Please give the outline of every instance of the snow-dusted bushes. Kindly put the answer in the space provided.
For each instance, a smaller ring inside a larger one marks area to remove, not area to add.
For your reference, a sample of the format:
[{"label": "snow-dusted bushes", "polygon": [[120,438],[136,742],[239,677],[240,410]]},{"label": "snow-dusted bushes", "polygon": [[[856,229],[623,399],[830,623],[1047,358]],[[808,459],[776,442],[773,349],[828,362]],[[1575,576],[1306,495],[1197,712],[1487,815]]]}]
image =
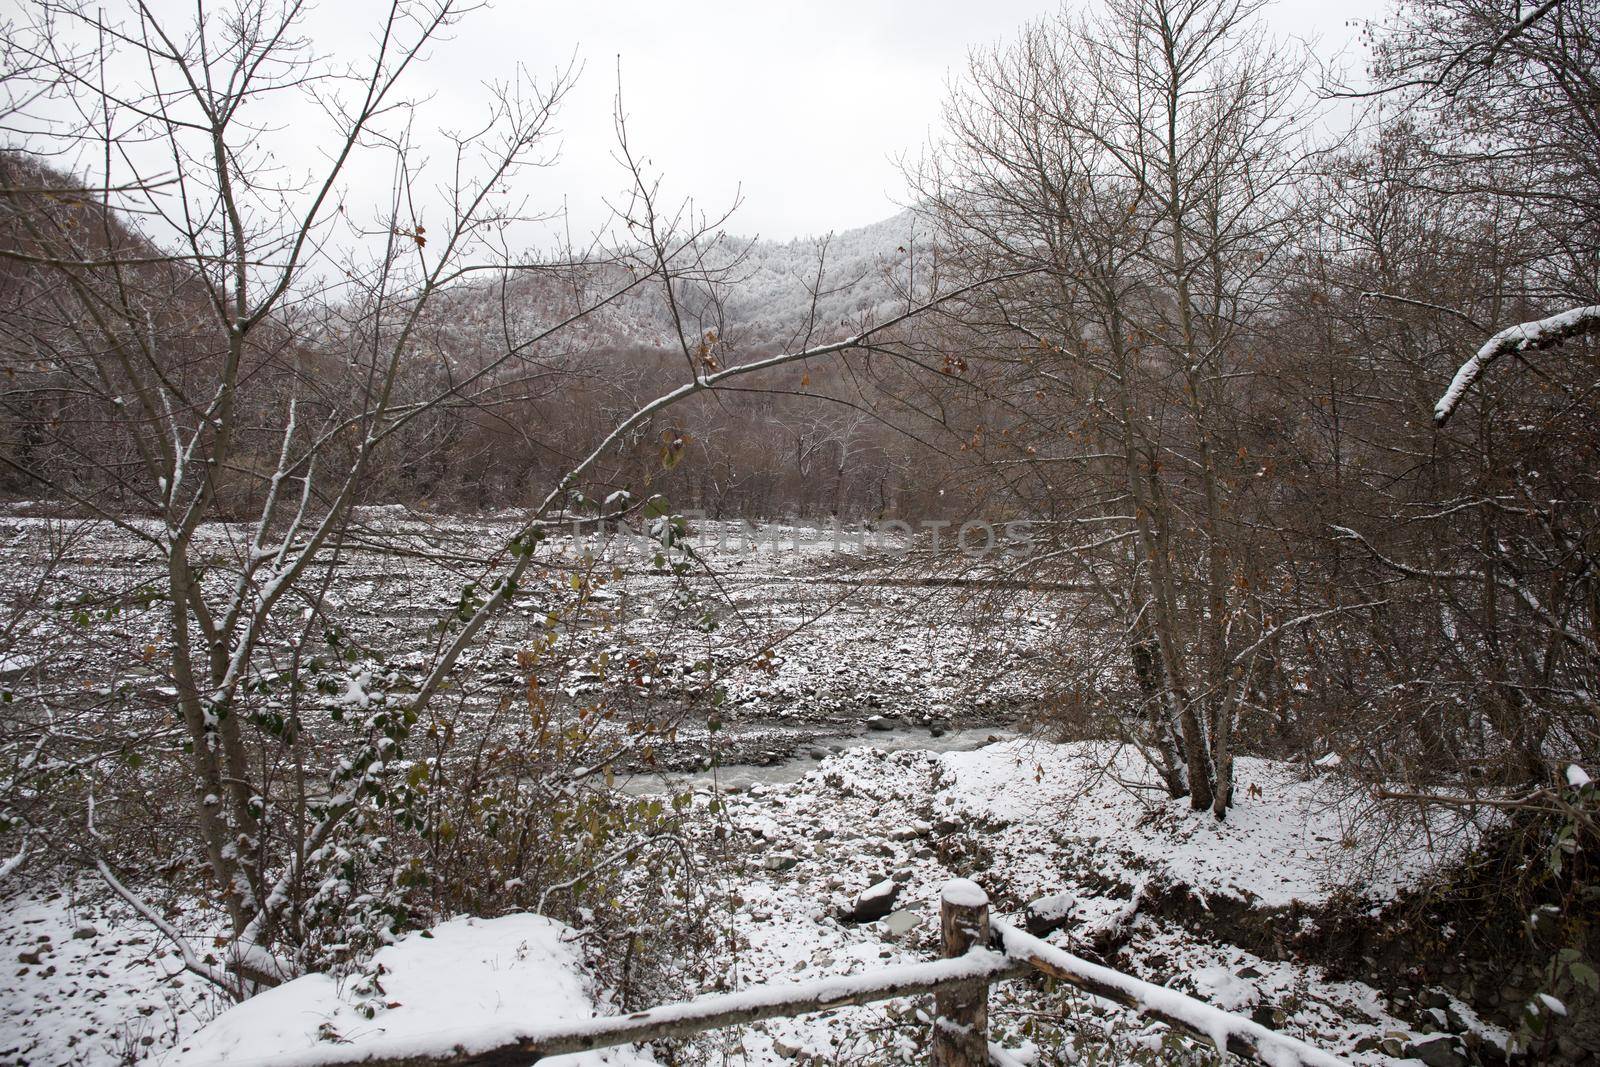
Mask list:
[{"label": "snow-dusted bushes", "polygon": [[[400,934],[457,915],[500,915],[523,910],[565,919],[582,928],[592,962],[625,1001],[675,995],[704,975],[706,915],[717,886],[684,823],[705,817],[681,797],[637,797],[612,788],[603,769],[590,776],[573,775],[589,758],[606,759],[608,746],[590,741],[582,720],[604,714],[598,707],[578,708],[573,722],[554,727],[520,705],[498,721],[476,722],[472,734],[449,726],[420,747],[428,754],[395,768],[391,782],[368,796],[308,863],[306,899],[286,912],[281,940],[302,971],[345,971]],[[655,916],[648,924],[637,921],[647,911]]]},{"label": "snow-dusted bushes", "polygon": [[[659,838],[665,814],[617,801],[591,780],[616,749],[643,744],[639,734],[590,742],[607,711],[592,706],[575,745],[530,696],[524,710],[534,743],[505,761],[519,731],[482,713],[495,683],[475,676],[469,655],[492,626],[536,598],[552,634],[595,583],[540,554],[556,514],[587,479],[652,475],[657,416],[690,398],[770,370],[887,340],[888,322],[829,346],[749,361],[673,314],[674,341],[685,358],[660,396],[613,389],[567,359],[585,348],[583,319],[612,304],[624,320],[652,286],[672,307],[681,283],[715,281],[727,271],[695,261],[710,237],[693,212],[656,219],[654,176],[628,168],[640,202],[618,209],[630,227],[648,217],[652,242],[548,256],[510,253],[501,234],[526,222],[512,179],[537,158],[574,70],[483,87],[491,119],[435,176],[405,131],[422,104],[404,96],[407,73],[465,11],[454,3],[393,7],[364,60],[367,91],[333,104],[318,87],[349,72],[344,60],[314,51],[311,7],[245,0],[235,18],[130,5],[105,17],[128,31],[110,36],[95,13],[34,3],[7,29],[37,61],[5,78],[7,108],[65,96],[102,118],[77,125],[31,111],[28,149],[0,153],[6,369],[22,367],[37,408],[5,396],[25,446],[5,457],[16,478],[127,534],[152,566],[148,590],[91,589],[28,613],[35,645],[67,634],[71,655],[92,630],[104,654],[68,687],[39,671],[7,724],[18,773],[6,786],[5,830],[100,872],[122,894],[137,896],[115,872],[147,871],[155,854],[228,916],[227,949],[208,958],[184,945],[187,965],[237,994],[361,951],[360,941],[388,937],[431,892],[433,908],[488,907],[492,896],[549,892],[575,909]],[[443,602],[419,595],[419,612],[440,622],[372,639],[331,586],[357,550],[405,558],[372,495],[397,483],[430,494],[442,478],[417,457],[439,452],[476,481],[478,504],[512,485],[529,505],[492,543],[468,546]],[[346,212],[340,189],[364,161],[393,176],[376,229]],[[451,321],[451,298],[484,278],[494,325],[468,347]],[[269,161],[278,137],[316,141],[322,172],[281,183]],[[116,114],[142,114],[170,157],[161,162],[120,152]],[[142,56],[91,93],[77,66],[114,40]],[[243,104],[268,92],[315,115],[290,134]],[[535,414],[546,399],[566,418],[534,443],[507,404]],[[529,471],[500,445],[506,424],[527,448],[557,457]],[[514,309],[525,277],[551,280],[550,302]],[[53,172],[41,159],[91,159],[103,172],[88,176]],[[120,620],[136,607],[138,636]]]}]

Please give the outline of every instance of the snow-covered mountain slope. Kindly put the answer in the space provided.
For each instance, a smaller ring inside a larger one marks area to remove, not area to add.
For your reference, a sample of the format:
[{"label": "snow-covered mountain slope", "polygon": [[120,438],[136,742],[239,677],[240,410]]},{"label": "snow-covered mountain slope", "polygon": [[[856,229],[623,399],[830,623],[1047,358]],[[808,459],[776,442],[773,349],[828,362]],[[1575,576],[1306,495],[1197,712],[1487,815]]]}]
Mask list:
[{"label": "snow-covered mountain slope", "polygon": [[[677,310],[685,335],[694,341],[713,329],[726,341],[750,348],[832,340],[905,310],[907,289],[921,290],[930,246],[917,231],[913,214],[909,210],[875,224],[818,238],[772,241],[717,234],[675,259]],[[650,256],[641,252],[637,270],[613,263],[583,268],[555,268],[526,271],[506,279],[468,284],[446,294],[430,315],[431,337],[442,351],[466,353],[493,337],[492,347],[524,344],[559,326],[535,347],[544,355],[610,348],[675,348],[678,329],[660,279],[645,277]],[[568,324],[569,319],[598,304],[597,309]]]},{"label": "snow-covered mountain slope", "polygon": [[905,309],[907,289],[917,286],[927,255],[912,212],[904,211],[882,222],[818,238],[780,242],[721,237],[711,259],[728,270],[722,308],[727,330],[736,340],[758,344],[784,344],[799,338],[810,326],[819,340],[856,330],[865,323],[879,322]]}]

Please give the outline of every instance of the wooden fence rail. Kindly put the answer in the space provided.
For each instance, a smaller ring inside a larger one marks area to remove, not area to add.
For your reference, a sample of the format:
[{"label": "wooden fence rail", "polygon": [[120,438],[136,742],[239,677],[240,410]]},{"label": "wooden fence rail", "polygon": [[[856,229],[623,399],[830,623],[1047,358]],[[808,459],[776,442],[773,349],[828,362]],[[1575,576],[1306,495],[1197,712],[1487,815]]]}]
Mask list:
[{"label": "wooden fence rail", "polygon": [[719,1028],[928,993],[936,995],[931,1046],[935,1067],[988,1067],[996,1052],[987,1039],[987,989],[993,982],[1039,972],[1213,1043],[1217,1047],[1271,1067],[1350,1067],[1345,1060],[1169,988],[1148,983],[1075,956],[990,916],[987,895],[973,882],[959,878],[946,883],[940,898],[943,959],[889,966],[868,973],[765,986],[728,994],[711,995],[626,1015],[594,1018],[554,1027],[533,1029],[511,1041],[486,1048],[475,1046],[469,1036],[452,1045],[422,1049],[385,1049],[379,1041],[366,1055],[330,1048],[305,1057],[279,1056],[270,1061],[278,1067],[519,1067],[546,1057],[669,1038],[683,1038]]},{"label": "wooden fence rail", "polygon": [[1217,1047],[1273,1067],[1349,1067],[1347,1061],[1291,1037],[1167,987],[1146,982],[1079,958],[997,919],[992,922],[1006,957],[1103,999],[1108,1000],[1212,1042]]}]

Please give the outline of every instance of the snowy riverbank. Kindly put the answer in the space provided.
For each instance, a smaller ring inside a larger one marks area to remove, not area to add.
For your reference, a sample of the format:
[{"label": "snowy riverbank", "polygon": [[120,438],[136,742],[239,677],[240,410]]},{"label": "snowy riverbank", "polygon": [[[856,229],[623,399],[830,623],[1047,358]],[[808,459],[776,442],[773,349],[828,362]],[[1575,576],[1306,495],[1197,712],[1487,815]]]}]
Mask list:
[{"label": "snowy riverbank", "polygon": [[[1226,900],[1264,918],[1310,912],[1336,894],[1360,893],[1377,905],[1420,877],[1447,853],[1429,851],[1428,842],[1454,850],[1472,838],[1438,824],[1407,835],[1391,824],[1381,850],[1363,847],[1356,800],[1330,794],[1327,780],[1284,764],[1241,759],[1241,796],[1229,821],[1221,825],[1147,788],[1151,779],[1131,750],[1015,739],[969,751],[851,749],[829,757],[792,784],[753,784],[737,793],[697,791],[700,806],[717,802],[742,864],[725,874],[735,952],[717,984],[730,989],[793,979],[848,975],[937,956],[937,891],[950,876],[969,876],[986,888],[999,912],[1025,916],[1025,906],[1042,898],[1061,927],[1049,938],[1080,953],[1106,952],[1106,962],[1135,975],[1191,993],[1364,1064],[1388,1063],[1433,1041],[1461,1049],[1506,1039],[1448,996],[1436,1020],[1362,982],[1335,980],[1316,964],[1258,954],[1197,931],[1157,903],[1174,887],[1215,905]],[[4,984],[6,1058],[33,1063],[115,1063],[128,1054],[150,1057],[187,1042],[217,1006],[176,964],[155,929],[90,893],[80,901],[24,895],[9,898],[0,914],[0,934],[12,956],[33,953]],[[702,1040],[701,1052],[748,1065],[914,1056],[926,1026],[916,1002],[892,1002],[718,1032]],[[1036,1063],[1071,1062],[1095,1046],[1168,1060],[1181,1054],[1161,1026],[1136,1023],[1118,1008],[1015,980],[995,988],[994,1036]],[[521,1019],[515,1003],[497,1009],[512,1021]],[[381,1034],[386,1018],[381,1009],[369,1025]],[[96,931],[74,939],[73,926]]]}]

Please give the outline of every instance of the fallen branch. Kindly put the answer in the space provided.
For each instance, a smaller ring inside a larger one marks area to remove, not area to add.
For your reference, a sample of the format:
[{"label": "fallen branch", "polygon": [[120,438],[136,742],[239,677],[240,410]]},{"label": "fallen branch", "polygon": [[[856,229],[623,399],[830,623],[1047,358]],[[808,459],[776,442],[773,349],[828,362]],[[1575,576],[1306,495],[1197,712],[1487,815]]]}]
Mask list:
[{"label": "fallen branch", "polygon": [[150,922],[177,947],[185,969],[205,979],[225,992],[237,1002],[249,996],[242,979],[210,965],[200,959],[186,938],[115,877],[103,859],[95,860],[100,875],[110,888],[144,918]]}]

